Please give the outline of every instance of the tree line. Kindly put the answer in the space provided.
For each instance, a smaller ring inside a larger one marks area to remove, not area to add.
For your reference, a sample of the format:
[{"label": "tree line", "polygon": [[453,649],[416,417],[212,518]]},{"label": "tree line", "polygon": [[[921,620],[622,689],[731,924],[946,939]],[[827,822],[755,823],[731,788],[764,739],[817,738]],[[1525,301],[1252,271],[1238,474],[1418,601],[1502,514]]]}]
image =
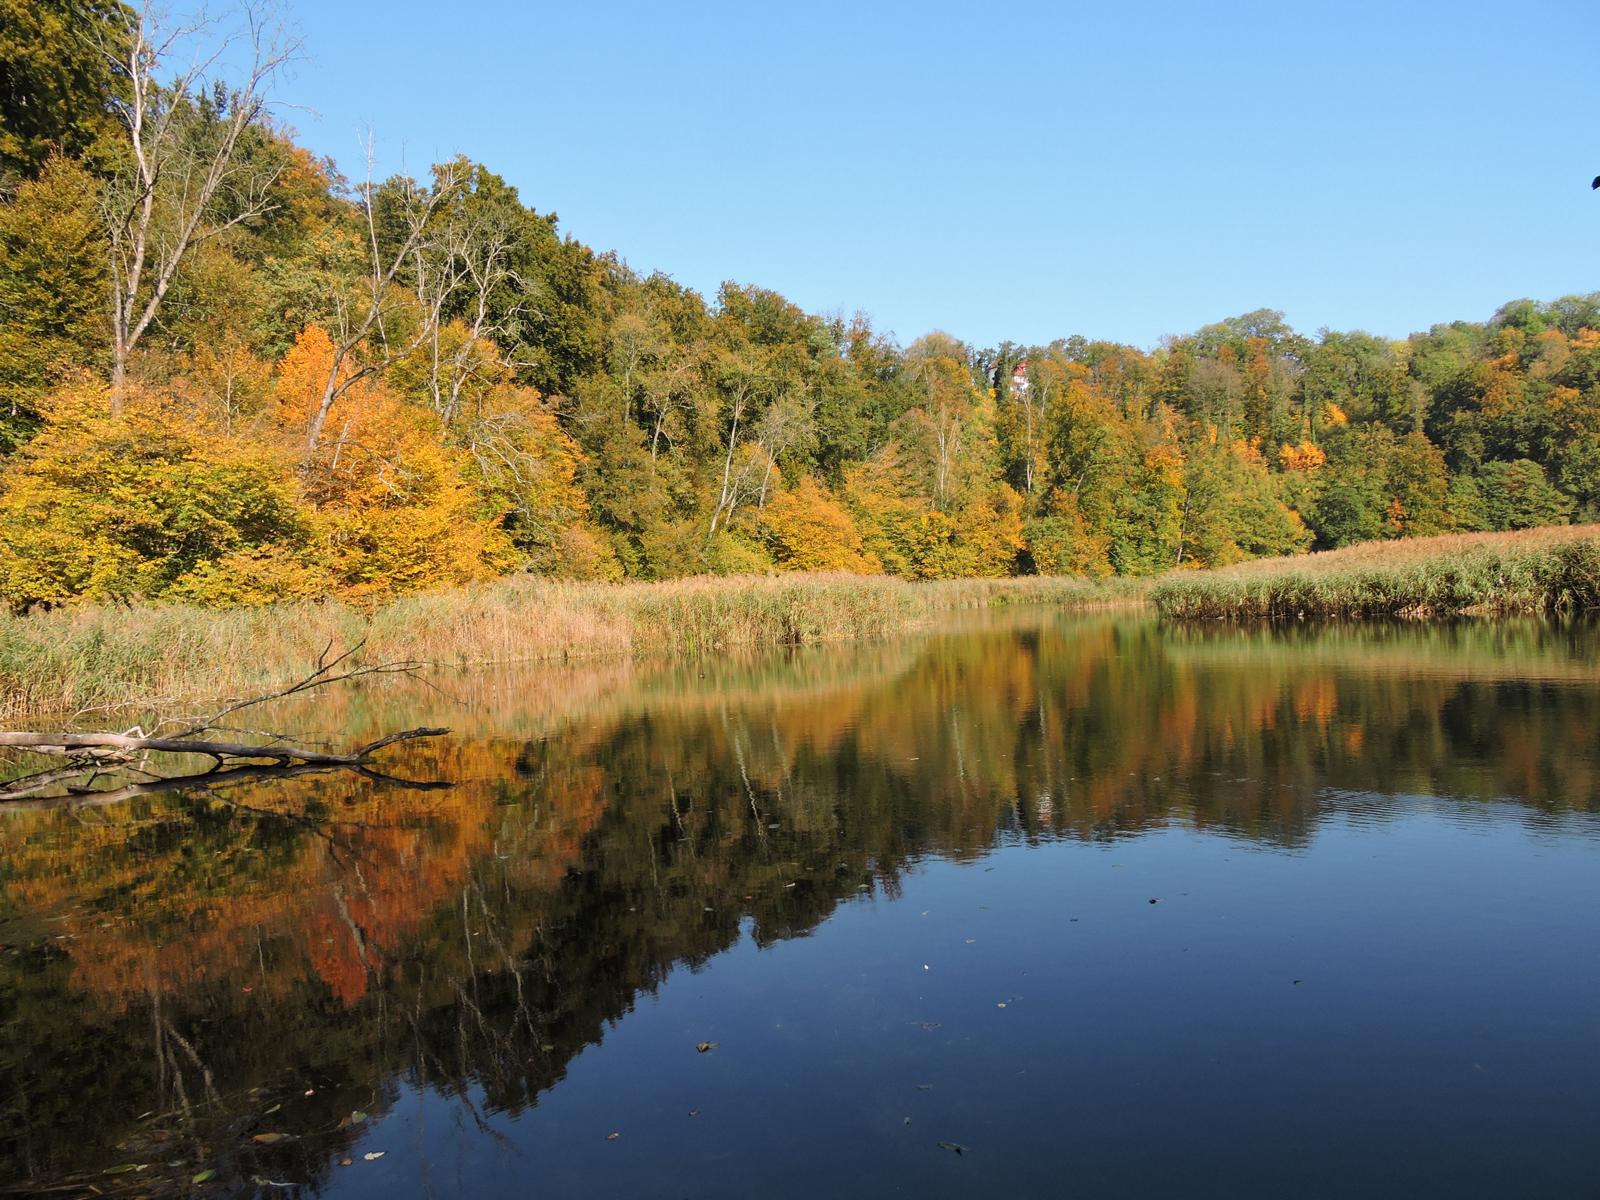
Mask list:
[{"label": "tree line", "polygon": [[782,570],[880,571],[913,578],[1049,573],[1139,575],[1386,538],[1600,519],[1600,294],[1506,304],[1486,322],[1449,322],[1397,342],[1361,332],[1301,334],[1264,308],[1145,349],[1073,336],[1042,346],[975,347],[939,331],[903,345],[862,315],[808,314],[771,289],[728,282],[711,298],[577,242],[485,165],[457,157],[421,175],[350,180],[299,144],[273,101],[283,66],[300,52],[268,9],[247,3],[223,26],[175,26],[114,0],[0,0],[0,188],[0,587],[12,608],[145,597],[228,605],[327,595],[361,598],[521,572],[606,580]]}]

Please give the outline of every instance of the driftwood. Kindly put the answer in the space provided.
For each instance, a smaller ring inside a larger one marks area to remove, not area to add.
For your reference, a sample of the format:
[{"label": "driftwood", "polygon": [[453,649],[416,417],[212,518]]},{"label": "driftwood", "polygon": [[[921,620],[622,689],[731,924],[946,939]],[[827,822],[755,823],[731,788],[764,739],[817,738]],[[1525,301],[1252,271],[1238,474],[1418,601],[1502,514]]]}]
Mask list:
[{"label": "driftwood", "polygon": [[[134,796],[189,787],[215,788],[224,784],[347,769],[384,782],[411,787],[449,786],[401,779],[371,769],[372,756],[382,749],[408,741],[445,735],[449,729],[422,726],[390,734],[341,754],[315,749],[282,734],[266,734],[261,742],[238,741],[207,735],[239,732],[219,727],[220,720],[240,710],[370,674],[413,674],[426,664],[411,661],[337,670],[362,648],[360,643],[330,659],[331,642],[309,676],[281,689],[261,696],[237,700],[204,719],[162,723],[181,726],[175,733],[148,733],[136,728],[121,732],[48,731],[0,731],[0,750],[11,749],[68,759],[66,765],[0,783],[0,800],[6,808],[109,803]],[[144,769],[152,754],[210,757],[215,763],[209,771],[172,776]],[[143,776],[141,781],[108,788],[91,786],[98,777],[110,774]],[[65,789],[60,794],[45,795],[55,789]]]},{"label": "driftwood", "polygon": [[56,733],[0,732],[0,746],[53,755],[91,757],[99,762],[127,760],[140,751],[208,756],[220,762],[269,760],[284,765],[299,763],[333,766],[362,766],[376,750],[399,742],[448,734],[447,728],[423,727],[395,733],[364,745],[347,754],[332,754],[304,748],[287,742],[260,744],[109,733]]}]

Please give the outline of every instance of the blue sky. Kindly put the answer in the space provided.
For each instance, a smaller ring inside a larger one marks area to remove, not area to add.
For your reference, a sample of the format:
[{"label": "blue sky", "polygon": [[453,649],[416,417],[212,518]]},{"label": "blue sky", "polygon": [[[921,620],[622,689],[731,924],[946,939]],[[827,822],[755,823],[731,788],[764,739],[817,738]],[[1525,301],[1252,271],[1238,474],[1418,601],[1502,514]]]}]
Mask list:
[{"label": "blue sky", "polygon": [[1600,3],[1583,2],[1332,4],[1031,3],[547,3],[288,0],[309,56],[279,90],[306,108],[285,114],[306,143],[358,176],[365,130],[373,130],[384,170],[465,153],[506,177],[540,211],[556,210],[567,233],[710,294],[724,278],[775,288],[810,311],[865,311],[904,342],[938,327],[981,346],[1082,334],[1143,344],[1257,307],[1281,308],[1300,330],[1361,328],[1397,338],[1441,320],[1486,318],[1502,301],[1600,289],[1600,198],[1587,184],[1600,169]]}]

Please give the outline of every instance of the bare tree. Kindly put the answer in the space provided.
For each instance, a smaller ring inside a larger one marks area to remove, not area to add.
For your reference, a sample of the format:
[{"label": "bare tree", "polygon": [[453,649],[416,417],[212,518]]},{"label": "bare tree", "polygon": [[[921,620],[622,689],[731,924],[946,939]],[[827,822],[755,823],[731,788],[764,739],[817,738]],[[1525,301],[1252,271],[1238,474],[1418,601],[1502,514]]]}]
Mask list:
[{"label": "bare tree", "polygon": [[386,185],[396,225],[388,240],[380,234],[378,214],[380,187],[373,178],[373,152],[370,137],[367,149],[368,172],[358,197],[364,228],[366,272],[352,296],[334,296],[333,358],[308,430],[304,463],[309,468],[320,444],[328,417],[335,403],[355,385],[426,343],[433,336],[437,321],[426,307],[408,337],[390,340],[389,321],[399,307],[417,303],[418,294],[403,284],[403,269],[431,257],[448,228],[435,217],[467,189],[467,165],[460,160],[436,168],[431,189],[403,175]]},{"label": "bare tree", "polygon": [[[242,152],[247,131],[261,123],[269,107],[266,90],[276,74],[299,53],[299,41],[287,36],[275,8],[259,0],[244,0],[239,9],[240,27],[216,37],[205,18],[170,24],[149,0],[141,8],[123,8],[124,26],[101,40],[99,47],[126,86],[113,108],[129,134],[128,157],[106,189],[104,215],[110,245],[112,292],[113,403],[118,404],[125,385],[129,359],[156,318],[184,262],[198,245],[271,210],[271,191],[281,171],[281,160],[266,161]],[[239,85],[229,88],[211,74],[232,46],[247,42],[250,58]],[[201,38],[211,41],[210,52],[198,53],[167,86],[157,78]]]},{"label": "bare tree", "polygon": [[746,497],[750,477],[751,455],[735,457],[740,445],[741,424],[748,425],[751,411],[770,382],[766,374],[767,364],[743,353],[731,352],[724,354],[718,368],[720,390],[725,394],[730,420],[720,484],[708,531],[708,540],[726,518],[730,520],[737,505]]},{"label": "bare tree", "polygon": [[808,402],[798,393],[790,391],[779,397],[766,411],[757,425],[756,440],[767,456],[759,491],[758,508],[764,509],[772,476],[781,459],[798,450],[815,444],[815,401]]},{"label": "bare tree", "polygon": [[[518,319],[526,305],[524,282],[512,263],[517,237],[516,215],[501,207],[468,204],[472,167],[463,159],[448,168],[456,190],[440,220],[436,234],[413,247],[417,295],[423,309],[429,365],[429,388],[434,409],[448,426],[459,416],[468,387],[506,363],[497,348],[514,336]],[[463,336],[453,345],[443,335],[450,312],[459,311]],[[496,309],[495,298],[509,286],[518,297],[509,305]]]},{"label": "bare tree", "polygon": [[675,442],[675,437],[669,426],[675,414],[693,413],[695,406],[695,393],[699,389],[704,370],[705,349],[702,343],[675,354],[663,354],[659,362],[644,374],[644,405],[651,417],[650,451],[652,462],[657,459],[661,443],[665,438],[670,448]]}]

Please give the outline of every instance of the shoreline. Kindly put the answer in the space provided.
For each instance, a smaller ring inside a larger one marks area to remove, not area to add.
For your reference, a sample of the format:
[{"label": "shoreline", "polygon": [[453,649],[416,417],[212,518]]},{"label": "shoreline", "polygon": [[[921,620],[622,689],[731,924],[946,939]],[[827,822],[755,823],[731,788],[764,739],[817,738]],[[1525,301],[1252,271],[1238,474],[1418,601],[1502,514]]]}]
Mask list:
[{"label": "shoreline", "polygon": [[237,609],[209,609],[180,605],[83,606],[0,620],[0,722],[145,706],[159,707],[266,693],[310,674],[323,654],[362,646],[351,666],[400,662],[457,667],[670,655],[691,656],[749,647],[875,641],[914,631],[945,614],[1025,603],[1083,611],[1141,604],[1146,581],[1028,577],[912,582],[885,576],[796,574],[776,576],[697,577],[663,582],[580,584],[521,577],[467,588],[405,596],[366,612],[333,600]]},{"label": "shoreline", "polygon": [[138,706],[160,707],[261,694],[308,675],[323,654],[362,646],[356,665],[401,662],[453,667],[710,654],[747,647],[878,641],[914,631],[945,614],[1016,604],[1048,606],[1070,611],[1147,608],[1162,620],[1243,623],[1307,620],[1437,619],[1572,614],[1600,610],[1600,524],[1359,544],[1322,554],[1252,561],[1214,570],[1100,580],[1039,576],[916,582],[889,577],[830,574],[700,577],[661,582],[567,583],[521,576],[466,588],[402,596],[367,611],[333,600],[224,610],[169,604],[89,605],[0,619],[0,720],[8,724]]},{"label": "shoreline", "polygon": [[1441,619],[1572,614],[1600,610],[1600,523],[1581,526],[1556,526],[1504,533],[1465,534],[1365,543],[1307,556],[1255,560],[1216,570],[1166,574],[1155,579],[1148,600],[1162,619],[1180,621],[1271,622],[1301,620]]}]

